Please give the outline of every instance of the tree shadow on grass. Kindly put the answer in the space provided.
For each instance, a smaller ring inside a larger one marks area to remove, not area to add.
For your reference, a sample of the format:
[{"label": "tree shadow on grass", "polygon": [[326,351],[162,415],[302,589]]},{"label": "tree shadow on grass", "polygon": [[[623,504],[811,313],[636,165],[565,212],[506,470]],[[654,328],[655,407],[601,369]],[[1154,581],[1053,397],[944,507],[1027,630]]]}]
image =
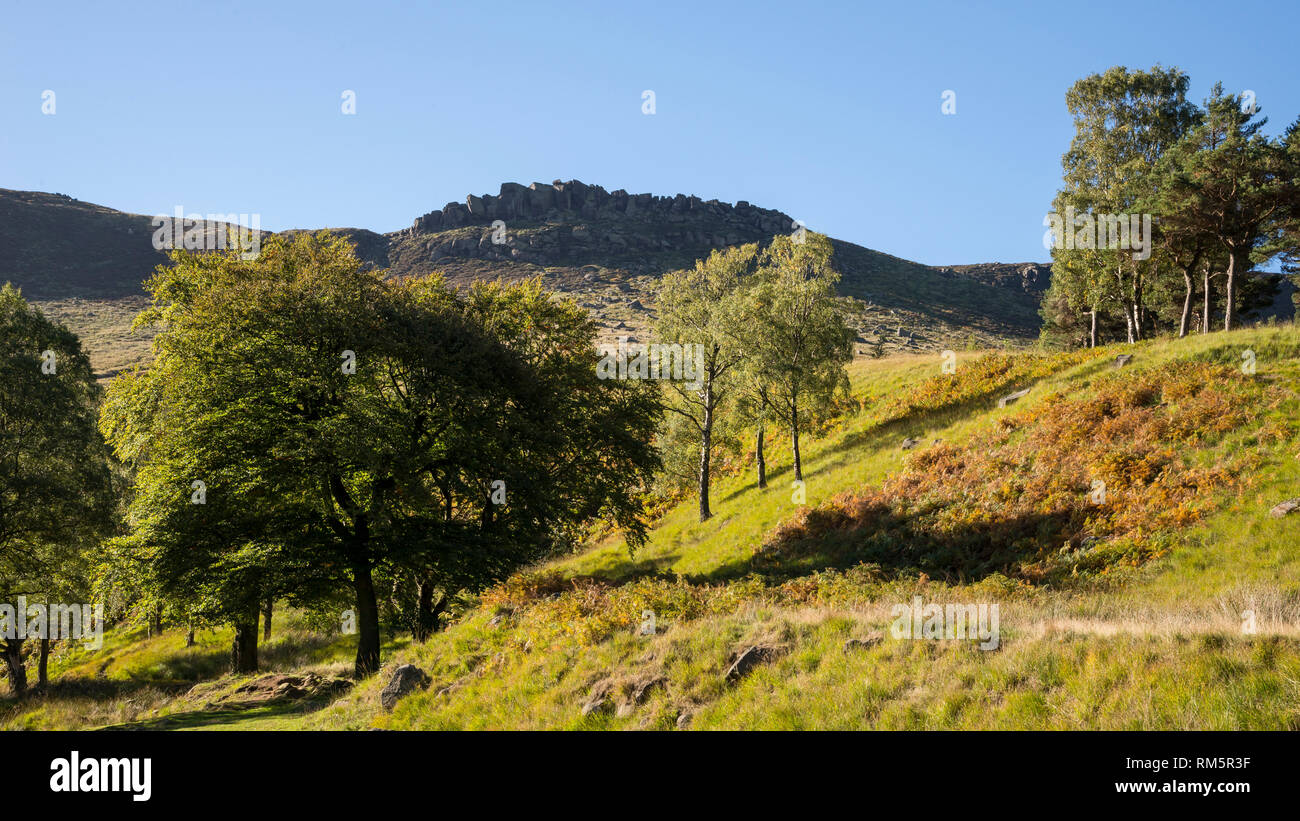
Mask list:
[{"label": "tree shadow on grass", "polygon": [[924,512],[900,513],[882,501],[853,510],[854,518],[846,522],[831,521],[838,514],[813,512],[801,528],[762,547],[750,557],[733,559],[709,574],[706,580],[713,583],[757,575],[774,584],[829,569],[843,570],[861,564],[875,565],[885,577],[924,575],[949,582],[973,582],[996,573],[1013,575],[1065,542],[1077,539],[1082,522],[1074,511],[1014,514],[991,521],[978,521],[961,528],[936,527],[933,519]]},{"label": "tree shadow on grass", "polygon": [[254,720],[310,714],[326,707],[332,702],[327,697],[307,700],[290,700],[252,705],[233,705],[175,713],[127,723],[102,727],[100,731],[170,731],[232,725]]}]

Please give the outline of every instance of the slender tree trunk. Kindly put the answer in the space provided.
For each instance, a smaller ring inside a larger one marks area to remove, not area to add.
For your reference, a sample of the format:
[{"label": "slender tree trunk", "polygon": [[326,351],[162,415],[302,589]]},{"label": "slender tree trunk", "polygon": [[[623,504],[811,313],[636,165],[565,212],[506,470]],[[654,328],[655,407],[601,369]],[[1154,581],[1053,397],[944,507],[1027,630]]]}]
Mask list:
[{"label": "slender tree trunk", "polygon": [[195,646],[195,629],[192,624],[188,628],[186,636],[186,649]]},{"label": "slender tree trunk", "polygon": [[263,641],[265,642],[270,640],[272,632],[273,605],[274,599],[269,597],[264,603],[262,608],[263,626]]},{"label": "slender tree trunk", "polygon": [[1229,260],[1226,278],[1226,293],[1224,327],[1225,331],[1231,331],[1235,320],[1236,308],[1236,282],[1235,284],[1237,253],[1236,249],[1229,249]]},{"label": "slender tree trunk", "polygon": [[18,696],[24,695],[27,690],[27,679],[25,667],[22,657],[22,647],[24,639],[5,639],[3,653],[8,673],[11,691]]},{"label": "slender tree trunk", "polygon": [[51,640],[48,638],[43,638],[39,640],[38,665],[38,677],[37,688],[43,691],[47,688],[48,682],[48,661],[49,657]]},{"label": "slender tree trunk", "polygon": [[712,395],[712,385],[705,388],[704,421],[702,425],[698,483],[699,491],[699,519],[702,523],[712,516],[709,501],[712,437],[713,418]]},{"label": "slender tree trunk", "polygon": [[250,673],[258,671],[257,643],[258,639],[258,625],[259,607],[255,602],[243,616],[237,619],[235,625],[235,635],[232,647],[232,668],[235,673]]},{"label": "slender tree trunk", "polygon": [[1134,337],[1133,318],[1130,304],[1125,295],[1125,285],[1124,270],[1121,264],[1116,270],[1118,300],[1125,316],[1127,331],[1127,341],[1130,345],[1135,341]]},{"label": "slender tree trunk", "polygon": [[358,678],[366,677],[378,671],[380,664],[380,634],[377,601],[373,584],[371,565],[365,561],[359,561],[354,564],[353,571],[354,588],[357,600],[358,626],[358,645],[355,663],[355,671]]},{"label": "slender tree trunk", "polygon": [[1091,316],[1090,320],[1089,347],[1093,348],[1097,347],[1098,312],[1095,306],[1090,312]]},{"label": "slender tree trunk", "polygon": [[1211,333],[1212,278],[1209,266],[1207,265],[1203,274],[1204,292],[1202,324],[1201,333]]},{"label": "slender tree trunk", "polygon": [[760,421],[756,435],[756,456],[757,478],[757,486],[761,489],[767,487],[766,468],[764,449],[765,429],[764,424]]},{"label": "slender tree trunk", "polygon": [[150,636],[154,636],[161,635],[162,629],[162,604],[156,604],[150,616],[149,629]]},{"label": "slender tree trunk", "polygon": [[1182,338],[1187,336],[1189,327],[1194,287],[1190,269],[1185,269],[1183,273],[1185,284],[1185,297],[1181,316],[1178,337]]},{"label": "slender tree trunk", "polygon": [[1142,280],[1139,270],[1135,267],[1132,291],[1132,310],[1134,318],[1134,336],[1136,341],[1140,341],[1143,337],[1143,327],[1145,320],[1145,313],[1143,299]]},{"label": "slender tree trunk", "polygon": [[794,467],[794,480],[799,482],[803,480],[802,471],[799,432],[799,420],[797,408],[797,401],[792,398],[790,424],[791,422],[792,442],[792,451]]}]

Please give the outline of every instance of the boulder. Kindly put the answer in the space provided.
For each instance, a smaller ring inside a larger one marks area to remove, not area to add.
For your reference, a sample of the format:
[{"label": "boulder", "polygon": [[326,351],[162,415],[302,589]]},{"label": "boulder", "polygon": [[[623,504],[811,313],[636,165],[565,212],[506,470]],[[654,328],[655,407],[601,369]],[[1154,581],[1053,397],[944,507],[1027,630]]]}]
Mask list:
[{"label": "boulder", "polygon": [[908,437],[903,440],[900,450],[909,450],[917,446],[920,442],[919,438]]},{"label": "boulder", "polygon": [[390,711],[396,706],[397,702],[417,689],[424,689],[430,684],[430,677],[422,669],[410,664],[400,665],[393,673],[392,676],[380,693],[381,706],[386,710]]},{"label": "boulder", "polygon": [[1274,506],[1270,511],[1269,515],[1273,518],[1281,518],[1290,514],[1300,509],[1300,497],[1295,498],[1283,501]]},{"label": "boulder", "polygon": [[735,683],[739,681],[760,664],[768,663],[781,655],[782,649],[778,647],[769,645],[755,645],[741,651],[726,672],[724,678],[727,683]]},{"label": "boulder", "polygon": [[1113,367],[1117,369],[1121,368],[1127,365],[1131,362],[1132,358],[1131,354],[1116,355]]}]

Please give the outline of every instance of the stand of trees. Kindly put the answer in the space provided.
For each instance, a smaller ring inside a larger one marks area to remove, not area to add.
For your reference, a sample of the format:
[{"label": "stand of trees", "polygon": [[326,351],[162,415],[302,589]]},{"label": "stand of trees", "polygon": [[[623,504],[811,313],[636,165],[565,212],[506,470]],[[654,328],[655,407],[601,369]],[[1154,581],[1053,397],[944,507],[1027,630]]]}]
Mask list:
[{"label": "stand of trees", "polygon": [[[1279,255],[1296,260],[1296,216],[1300,211],[1300,152],[1296,121],[1281,139],[1269,139],[1259,131],[1266,122],[1252,102],[1215,86],[1202,108],[1186,100],[1189,77],[1179,70],[1157,66],[1146,72],[1118,67],[1078,80],[1065,97],[1077,131],[1063,160],[1063,186],[1053,203],[1056,216],[1052,284],[1043,301],[1044,339],[1061,344],[1095,346],[1115,337],[1133,342],[1155,335],[1234,328],[1242,312],[1272,301],[1275,283],[1250,275],[1252,265]],[[1148,233],[1141,215],[1152,217]]]},{"label": "stand of trees", "polygon": [[680,487],[692,485],[697,489],[700,521],[711,518],[710,489],[716,449],[733,449],[747,429],[754,435],[758,487],[767,487],[765,432],[769,419],[778,420],[790,430],[793,479],[803,480],[800,434],[848,383],[845,365],[852,360],[854,332],[845,322],[835,290],[839,277],[831,265],[833,247],[826,236],[806,231],[797,238],[778,236],[761,252],[756,243],[717,251],[691,269],[663,277],[658,304],[660,315],[656,338],[659,342],[704,345],[704,365],[700,386],[670,381],[665,390],[666,419],[661,438],[668,478]]}]

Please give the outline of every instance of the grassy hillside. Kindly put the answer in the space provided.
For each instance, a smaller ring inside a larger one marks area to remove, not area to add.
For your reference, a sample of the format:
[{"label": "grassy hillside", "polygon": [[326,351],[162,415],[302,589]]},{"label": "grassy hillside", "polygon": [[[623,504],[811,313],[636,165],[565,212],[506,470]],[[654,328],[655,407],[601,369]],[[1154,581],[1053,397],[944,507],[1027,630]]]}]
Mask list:
[{"label": "grassy hillside", "polygon": [[[60,660],[54,693],[25,702],[0,701],[0,726],[163,726],[349,728],[987,728],[1300,729],[1300,514],[1270,518],[1273,504],[1300,495],[1300,330],[1287,325],[1065,354],[961,354],[955,376],[942,375],[936,356],[907,355],[853,364],[854,405],[805,445],[806,504],[794,503],[783,434],[772,429],[770,488],[755,488],[748,453],[731,460],[714,496],[715,517],[700,524],[689,502],[666,512],[635,556],[616,537],[514,576],[422,646],[399,642],[385,649],[386,670],[346,691],[324,685],[296,699],[239,700],[248,680],[217,676],[227,637],[209,636],[188,651],[179,632],[148,639],[118,634],[99,652]],[[997,603],[1000,614],[1000,645],[985,651],[969,640],[895,639],[890,608],[916,596],[928,603]],[[344,671],[351,642],[290,627],[267,650],[268,670],[329,678]],[[377,698],[392,669],[406,662],[427,670],[432,683],[385,712]],[[755,646],[753,669],[728,679],[731,663]],[[1241,352],[1255,352],[1258,372],[1242,374]],[[1003,409],[997,398],[1026,387],[1030,393]],[[1104,503],[1090,495],[1096,479],[1107,483]],[[1242,630],[1245,610],[1255,611],[1255,633]],[[1134,354],[1127,368],[1112,366],[1117,353]],[[647,612],[654,614],[654,635],[641,632]]]},{"label": "grassy hillside", "polygon": [[[698,207],[671,213],[648,210],[634,214],[601,207],[587,212],[552,210],[510,220],[507,244],[493,244],[490,223],[421,226],[383,234],[356,228],[329,229],[352,240],[359,258],[398,277],[441,272],[457,287],[479,280],[535,278],[580,303],[597,320],[602,343],[624,335],[644,342],[656,318],[654,306],[657,282],[664,273],[690,266],[717,247],[768,240],[775,232],[788,230],[791,220],[778,212],[691,199]],[[10,282],[23,289],[25,296],[81,336],[98,375],[106,378],[149,357],[149,335],[130,332],[130,323],[145,299],[142,284],[167,257],[153,247],[152,217],[125,213],[62,195],[0,189],[0,284]],[[889,353],[1028,344],[1038,335],[1040,287],[1024,288],[1019,272],[1026,264],[934,268],[837,239],[834,263],[842,275],[841,294],[853,298],[850,321],[859,333],[860,351],[878,340]]]}]

